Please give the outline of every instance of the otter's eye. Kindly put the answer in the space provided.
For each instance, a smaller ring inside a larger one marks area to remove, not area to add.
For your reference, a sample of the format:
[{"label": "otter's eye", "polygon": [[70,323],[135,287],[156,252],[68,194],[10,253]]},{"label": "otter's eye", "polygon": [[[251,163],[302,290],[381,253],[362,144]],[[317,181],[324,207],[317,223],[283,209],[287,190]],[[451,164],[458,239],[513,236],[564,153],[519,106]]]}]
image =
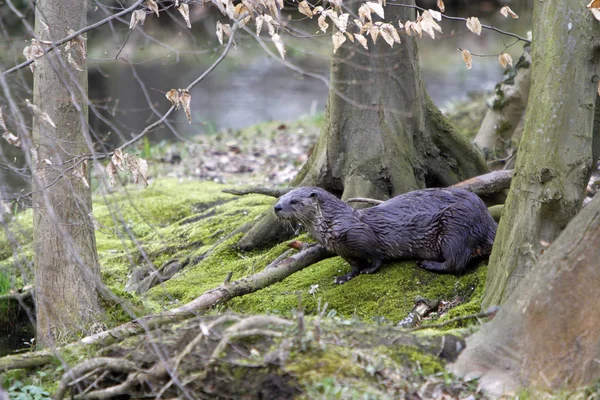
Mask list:
[{"label": "otter's eye", "polygon": [[290,204],[294,205],[298,203],[298,200],[294,199],[293,198],[290,202]]}]

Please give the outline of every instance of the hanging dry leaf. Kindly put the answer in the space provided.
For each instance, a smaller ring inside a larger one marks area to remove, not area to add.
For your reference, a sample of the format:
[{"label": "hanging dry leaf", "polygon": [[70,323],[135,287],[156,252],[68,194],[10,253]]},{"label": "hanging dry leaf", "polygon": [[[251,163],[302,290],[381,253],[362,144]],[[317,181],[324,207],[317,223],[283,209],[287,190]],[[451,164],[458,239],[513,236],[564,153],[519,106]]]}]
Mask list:
[{"label": "hanging dry leaf", "polygon": [[111,161],[118,170],[124,171],[124,163],[125,161],[123,155],[122,150],[117,148],[113,152],[113,154],[111,158]]},{"label": "hanging dry leaf", "polygon": [[408,36],[412,36],[412,25],[414,25],[414,22],[409,20],[408,20],[404,26],[405,31]]},{"label": "hanging dry leaf", "polygon": [[337,9],[341,8],[342,4],[342,0],[329,0],[329,2],[333,7]]},{"label": "hanging dry leaf", "polygon": [[136,184],[142,182],[146,188],[147,184],[147,172],[148,166],[147,161],[143,159],[130,154],[126,154],[125,156],[128,168],[131,173],[133,182]]},{"label": "hanging dry leaf", "polygon": [[600,21],[600,0],[592,0],[587,6],[588,10],[589,8],[595,18]]},{"label": "hanging dry leaf", "polygon": [[136,10],[132,13],[130,21],[129,28],[130,29],[134,29],[137,24],[143,25],[146,17],[146,12],[142,10]]},{"label": "hanging dry leaf", "polygon": [[252,16],[250,15],[248,15],[241,20],[240,20],[238,24],[239,28],[242,28],[247,25],[247,24],[252,18]]},{"label": "hanging dry leaf", "polygon": [[363,4],[359,7],[358,12],[359,18],[363,23],[367,21],[372,21],[371,13],[371,9],[365,4]]},{"label": "hanging dry leaf", "polygon": [[372,24],[368,26],[368,33],[371,37],[375,45],[379,34],[379,27],[375,25]]},{"label": "hanging dry leaf", "polygon": [[20,138],[12,133],[8,130],[3,117],[2,109],[0,107],[0,128],[3,133],[2,134],[3,139],[4,139],[10,144],[18,148],[20,148],[21,147]]},{"label": "hanging dry leaf", "polygon": [[282,59],[285,59],[286,50],[282,40],[279,34],[273,34],[272,36],[272,40],[276,47]]},{"label": "hanging dry leaf", "polygon": [[166,97],[172,104],[175,108],[177,111],[179,108],[180,102],[179,95],[179,91],[176,89],[171,89],[166,93]]},{"label": "hanging dry leaf", "polygon": [[376,13],[379,17],[383,19],[384,17],[384,10],[381,4],[373,2],[368,2],[364,4],[366,4],[370,10],[372,12]]},{"label": "hanging dry leaf", "polygon": [[143,4],[147,7],[153,12],[155,13],[158,18],[159,16],[159,11],[157,3],[153,0],[148,0]]},{"label": "hanging dry leaf", "polygon": [[326,18],[324,15],[320,15],[318,19],[318,25],[320,29],[322,32],[326,32],[329,26],[330,25],[326,22]]},{"label": "hanging dry leaf", "polygon": [[267,24],[269,35],[272,36],[275,34],[275,29],[276,21],[274,21],[273,17],[267,14],[263,15],[264,20]]},{"label": "hanging dry leaf", "polygon": [[84,185],[85,187],[89,188],[90,186],[87,177],[87,160],[86,160],[81,163],[81,164],[77,165],[72,173],[72,175],[80,179]]},{"label": "hanging dry leaf", "polygon": [[185,3],[182,3],[177,9],[183,17],[186,23],[187,28],[191,28],[191,24],[189,12],[189,5]]},{"label": "hanging dry leaf", "polygon": [[469,30],[478,35],[480,35],[482,30],[482,26],[478,18],[476,17],[469,17],[471,18],[467,18],[467,20],[466,25]]},{"label": "hanging dry leaf", "polygon": [[[23,49],[23,54],[27,61],[31,60],[35,60],[39,58],[44,55],[44,50],[40,42],[35,39],[31,39],[31,44]],[[29,65],[32,72],[34,72],[35,62]]]},{"label": "hanging dry leaf", "polygon": [[404,28],[404,24],[400,21],[398,21],[398,23],[399,29],[403,29]]},{"label": "hanging dry leaf", "polygon": [[423,28],[421,24],[422,21],[418,21],[418,22],[412,24],[411,27],[412,30],[417,33],[420,38],[422,38]]},{"label": "hanging dry leaf", "polygon": [[472,56],[470,52],[468,50],[464,49],[460,52],[462,52],[462,58],[466,65],[467,69],[471,69],[472,67]]},{"label": "hanging dry leaf", "polygon": [[243,3],[238,3],[234,8],[234,18],[238,18],[248,12],[248,10],[245,4]]},{"label": "hanging dry leaf", "polygon": [[509,14],[513,19],[517,19],[519,18],[517,14],[512,11],[509,6],[505,6],[501,8],[500,12],[504,17],[508,17]]},{"label": "hanging dry leaf", "polygon": [[430,10],[427,10],[432,17],[439,22],[442,20],[442,16],[441,12],[429,9]]},{"label": "hanging dry leaf", "polygon": [[346,40],[346,38],[343,33],[339,32],[335,32],[332,36],[333,46],[333,53],[335,54],[336,52],[339,48]]},{"label": "hanging dry leaf", "polygon": [[445,11],[445,5],[443,1],[444,0],[437,0],[437,6],[441,13],[444,13]]},{"label": "hanging dry leaf", "polygon": [[51,127],[56,128],[55,124],[47,113],[42,111],[39,107],[33,104],[28,100],[30,99],[26,99],[26,104],[32,111],[34,115],[35,116],[39,118],[44,122],[51,126]]},{"label": "hanging dry leaf", "polygon": [[191,109],[190,111],[191,96],[188,90],[186,89],[180,89],[179,100],[180,98],[180,103],[184,110],[187,117],[189,123],[191,124]]},{"label": "hanging dry leaf", "polygon": [[315,7],[312,11],[313,15],[321,14],[324,9],[322,6],[319,6]]},{"label": "hanging dry leaf", "polygon": [[391,33],[388,29],[385,29],[383,25],[379,28],[379,32],[381,36],[391,48],[392,46],[393,48],[394,40]]},{"label": "hanging dry leaf", "polygon": [[368,50],[368,47],[367,40],[363,35],[354,33],[354,36],[357,41],[366,49],[364,50]]},{"label": "hanging dry leaf", "polygon": [[339,15],[339,16],[334,22],[336,26],[341,32],[345,32],[346,31],[349,15],[348,13],[346,13]]},{"label": "hanging dry leaf", "polygon": [[598,87],[597,90],[599,96],[600,94],[600,80],[598,83]]},{"label": "hanging dry leaf", "polygon": [[422,20],[418,23],[423,31],[430,35],[431,39],[435,39],[435,31],[442,32],[441,28],[434,19],[432,14],[428,11],[425,11],[422,16]]},{"label": "hanging dry leaf", "polygon": [[219,21],[217,21],[216,28],[216,34],[220,45],[223,45],[223,27],[221,22]]},{"label": "hanging dry leaf", "polygon": [[106,167],[106,172],[109,178],[109,185],[113,187],[116,182],[117,172],[115,165],[112,161],[109,161]]},{"label": "hanging dry leaf", "polygon": [[344,34],[347,38],[349,40],[353,43],[355,42],[355,38],[354,37],[351,33],[347,32],[344,32]]},{"label": "hanging dry leaf", "polygon": [[511,56],[510,55],[506,53],[503,53],[498,56],[498,57],[500,65],[505,69],[507,68],[507,65],[513,66],[513,61]]},{"label": "hanging dry leaf", "polygon": [[257,16],[255,21],[256,25],[256,34],[259,36],[262,29],[263,22],[264,18],[262,15],[258,15],[260,16]]},{"label": "hanging dry leaf", "polygon": [[307,1],[304,0],[300,2],[298,6],[298,11],[302,14],[312,19],[313,15],[313,13]]}]

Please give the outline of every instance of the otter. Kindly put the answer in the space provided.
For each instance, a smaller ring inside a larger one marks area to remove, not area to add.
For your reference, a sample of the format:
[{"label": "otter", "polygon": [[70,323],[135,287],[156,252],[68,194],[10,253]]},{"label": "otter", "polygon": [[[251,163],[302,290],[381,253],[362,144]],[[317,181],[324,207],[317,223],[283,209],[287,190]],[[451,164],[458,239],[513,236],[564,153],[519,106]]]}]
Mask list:
[{"label": "otter", "polygon": [[420,260],[419,265],[428,271],[454,273],[462,273],[473,258],[490,256],[497,226],[482,200],[473,193],[458,188],[439,188],[418,190],[402,194],[371,208],[354,209],[330,193],[318,187],[299,187],[282,196],[274,207],[275,214],[282,219],[300,222],[321,245],[340,256],[349,263],[352,269],[349,273],[335,279],[335,283],[342,284],[362,273],[368,274],[375,273],[386,260]]}]

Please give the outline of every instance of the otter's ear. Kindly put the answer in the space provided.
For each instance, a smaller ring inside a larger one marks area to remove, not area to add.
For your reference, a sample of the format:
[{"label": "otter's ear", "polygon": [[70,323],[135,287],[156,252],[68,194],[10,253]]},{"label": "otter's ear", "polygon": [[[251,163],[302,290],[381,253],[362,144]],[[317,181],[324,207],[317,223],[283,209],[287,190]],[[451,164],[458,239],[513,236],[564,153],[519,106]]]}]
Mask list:
[{"label": "otter's ear", "polygon": [[317,198],[318,197],[318,193],[316,192],[311,192],[309,196],[309,197],[313,198]]}]

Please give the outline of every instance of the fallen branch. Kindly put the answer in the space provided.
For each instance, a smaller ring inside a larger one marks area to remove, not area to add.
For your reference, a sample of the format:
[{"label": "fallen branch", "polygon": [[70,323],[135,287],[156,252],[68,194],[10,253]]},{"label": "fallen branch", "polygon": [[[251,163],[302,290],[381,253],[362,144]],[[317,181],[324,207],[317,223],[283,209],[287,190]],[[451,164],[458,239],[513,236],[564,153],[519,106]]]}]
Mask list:
[{"label": "fallen branch", "polygon": [[474,314],[466,315],[457,317],[441,323],[423,325],[406,330],[409,332],[431,328],[441,328],[457,322],[469,319],[478,318],[486,318],[495,316],[500,307],[494,306],[496,307],[490,307],[487,311]]},{"label": "fallen branch", "polygon": [[458,188],[469,191],[481,196],[494,194],[509,188],[512,180],[513,170],[498,170],[482,175],[474,177],[456,184],[450,187]]},{"label": "fallen branch", "polygon": [[277,198],[284,195],[294,188],[289,187],[277,189],[273,188],[255,187],[251,188],[241,190],[231,189],[226,189],[222,190],[222,192],[234,195],[240,196],[252,194],[258,194]]},{"label": "fallen branch", "polygon": [[[265,269],[255,274],[230,283],[225,283],[206,292],[192,301],[178,308],[158,314],[142,317],[106,331],[86,337],[57,351],[93,344],[105,346],[125,339],[145,331],[150,331],[166,324],[171,324],[195,316],[197,312],[225,302],[233,298],[255,292],[284,279],[292,274],[320,261],[335,255],[319,245],[313,245],[295,254],[284,260],[277,266],[269,269]],[[38,352],[7,356],[0,359],[0,371],[4,372],[15,369],[40,367],[53,361],[54,353],[48,350],[43,350]]]}]

